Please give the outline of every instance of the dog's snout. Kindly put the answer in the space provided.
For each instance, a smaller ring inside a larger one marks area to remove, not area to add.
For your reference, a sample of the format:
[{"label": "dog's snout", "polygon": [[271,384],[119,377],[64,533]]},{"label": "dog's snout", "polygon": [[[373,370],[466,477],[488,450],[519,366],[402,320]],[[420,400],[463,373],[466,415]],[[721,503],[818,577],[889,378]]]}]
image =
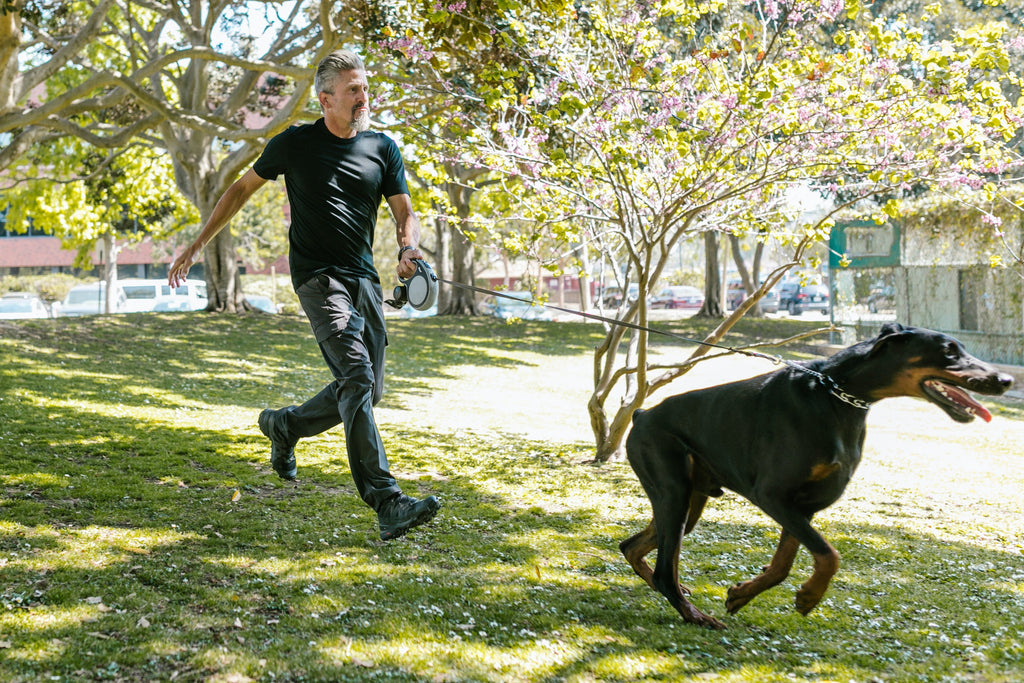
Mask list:
[{"label": "dog's snout", "polygon": [[1008,373],[996,372],[979,377],[973,378],[966,382],[966,387],[971,390],[981,393],[994,394],[1001,394],[1008,390],[1014,383],[1014,377]]}]

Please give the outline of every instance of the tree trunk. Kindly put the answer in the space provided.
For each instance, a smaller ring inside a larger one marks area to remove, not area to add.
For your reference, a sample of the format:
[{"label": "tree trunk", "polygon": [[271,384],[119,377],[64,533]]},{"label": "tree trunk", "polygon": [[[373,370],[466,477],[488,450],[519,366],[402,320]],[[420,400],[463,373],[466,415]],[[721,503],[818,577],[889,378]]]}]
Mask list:
[{"label": "tree trunk", "polygon": [[[456,230],[451,226],[452,265],[452,281],[462,283],[473,284],[475,280],[475,256],[473,243],[460,231]],[[449,315],[475,315],[478,313],[474,292],[460,288],[453,288],[448,308],[445,313]]]},{"label": "tree trunk", "polygon": [[103,312],[107,314],[116,313],[115,294],[117,279],[117,260],[119,249],[116,243],[115,234],[107,232],[102,235],[100,246],[103,269],[102,275],[105,286],[103,306]]},{"label": "tree trunk", "polygon": [[244,300],[233,237],[229,229],[223,229],[207,245],[204,251],[205,278],[209,297],[206,311],[234,313],[244,311]]},{"label": "tree trunk", "polygon": [[[190,199],[199,210],[202,225],[206,225],[218,200],[235,180],[235,174],[222,169],[218,170],[211,151],[201,136],[195,136],[170,147],[177,152],[171,156],[176,159],[174,165],[177,185],[184,195]],[[204,276],[207,286],[208,300],[207,311],[236,313],[245,311],[244,300],[234,241],[229,224],[210,240],[203,252]],[[179,156],[185,161],[177,162]]]},{"label": "tree trunk", "polygon": [[16,9],[12,8],[0,13],[0,112],[12,111],[16,106],[18,91],[17,84],[19,73],[19,52],[22,30],[21,11]]},{"label": "tree trunk", "polygon": [[[475,252],[473,243],[457,226],[446,221],[442,223],[447,227],[452,259],[451,281],[473,285],[475,278]],[[438,309],[440,315],[476,315],[478,311],[475,296],[472,291],[461,288],[452,288],[445,307]],[[463,225],[470,214],[470,198],[473,191],[463,182],[458,183],[448,183],[447,188],[449,198],[460,220],[459,225]]]},{"label": "tree trunk", "polygon": [[[449,223],[441,213],[440,207],[435,206],[435,213],[442,216],[435,224],[436,247],[435,260],[436,273],[441,280],[453,280],[449,265],[451,261],[451,235]],[[446,285],[439,286],[437,307],[440,314],[444,314],[448,311],[451,304],[452,288]]]},{"label": "tree trunk", "polygon": [[722,293],[721,274],[719,264],[719,241],[718,234],[713,231],[704,232],[705,257],[705,301],[695,317],[714,318],[724,318],[724,311]]},{"label": "tree trunk", "polygon": [[[757,277],[756,273],[752,273],[747,267],[742,254],[740,242],[737,235],[730,233],[729,238],[733,261],[737,268],[744,290],[744,299],[749,297],[758,289]],[[747,317],[764,317],[764,313],[758,304],[746,312]]]}]

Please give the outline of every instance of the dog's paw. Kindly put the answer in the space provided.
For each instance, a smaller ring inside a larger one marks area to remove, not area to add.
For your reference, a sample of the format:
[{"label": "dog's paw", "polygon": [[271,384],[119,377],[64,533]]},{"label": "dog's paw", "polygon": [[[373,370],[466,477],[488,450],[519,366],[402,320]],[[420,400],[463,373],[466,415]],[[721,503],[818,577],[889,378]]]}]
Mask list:
[{"label": "dog's paw", "polygon": [[795,607],[796,611],[805,616],[809,614],[819,603],[824,593],[809,590],[804,587],[797,592],[795,603]]},{"label": "dog's paw", "polygon": [[757,594],[757,593],[750,590],[751,581],[734,584],[727,592],[727,598],[725,604],[728,614],[734,614],[751,601]]}]

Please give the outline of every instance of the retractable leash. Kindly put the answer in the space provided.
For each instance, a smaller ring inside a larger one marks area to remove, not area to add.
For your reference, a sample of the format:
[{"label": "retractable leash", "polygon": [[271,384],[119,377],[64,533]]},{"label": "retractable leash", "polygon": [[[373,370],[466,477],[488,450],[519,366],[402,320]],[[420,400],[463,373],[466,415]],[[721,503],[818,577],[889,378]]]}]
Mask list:
[{"label": "retractable leash", "polygon": [[413,261],[416,268],[415,272],[408,278],[404,279],[400,278],[401,284],[395,287],[393,291],[394,298],[384,302],[399,310],[407,303],[417,310],[423,311],[429,309],[436,303],[438,291],[438,279],[429,265],[425,261],[417,259]]},{"label": "retractable leash", "polygon": [[[687,337],[671,332],[578,310],[561,307],[552,304],[536,302],[546,308],[613,325],[670,337],[683,341],[743,355],[767,360],[775,364],[785,365],[812,376],[828,388],[831,394],[843,402],[862,410],[868,410],[871,404],[845,391],[831,377],[779,356],[726,346]],[[426,310],[436,303],[439,282],[477,293],[499,297],[522,303],[521,299],[507,294],[441,278],[437,276],[425,261],[415,259],[416,271],[408,279],[400,279],[402,284],[394,288],[394,299],[385,302],[396,308],[400,308],[407,302],[418,310]]]}]

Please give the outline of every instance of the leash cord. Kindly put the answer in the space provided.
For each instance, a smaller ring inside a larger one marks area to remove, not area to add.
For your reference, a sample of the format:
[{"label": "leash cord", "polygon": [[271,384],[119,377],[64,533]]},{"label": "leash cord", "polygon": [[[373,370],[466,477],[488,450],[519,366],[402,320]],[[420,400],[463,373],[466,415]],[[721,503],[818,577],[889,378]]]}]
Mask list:
[{"label": "leash cord", "polygon": [[[566,308],[547,303],[531,301],[531,305],[535,304],[554,310],[609,324],[670,337],[683,341],[743,355],[767,360],[777,365],[782,364],[814,377],[828,389],[830,393],[841,401],[862,410],[868,410],[872,404],[843,390],[833,378],[777,355],[772,355],[718,344],[686,337],[672,332],[578,310]],[[432,273],[432,277],[439,282],[477,293],[496,296],[524,304],[523,299],[499,292],[441,278]]]}]

